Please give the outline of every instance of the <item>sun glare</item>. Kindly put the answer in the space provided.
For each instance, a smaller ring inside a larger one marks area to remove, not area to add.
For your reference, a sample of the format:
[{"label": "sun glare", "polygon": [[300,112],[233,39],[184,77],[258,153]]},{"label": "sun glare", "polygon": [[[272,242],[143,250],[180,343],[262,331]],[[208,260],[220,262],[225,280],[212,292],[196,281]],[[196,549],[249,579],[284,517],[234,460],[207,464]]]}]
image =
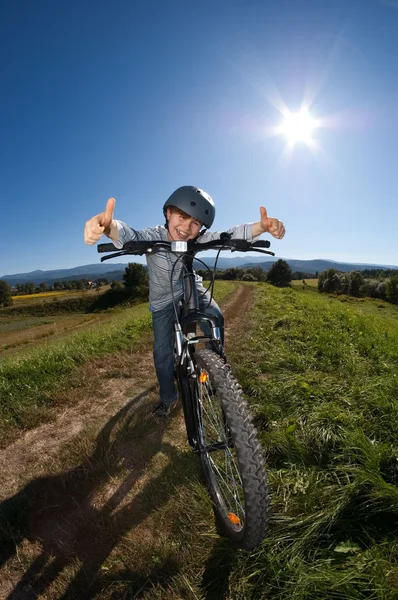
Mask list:
[{"label": "sun glare", "polygon": [[309,115],[307,111],[302,110],[298,113],[290,113],[285,114],[285,120],[279,129],[279,133],[284,134],[287,138],[289,143],[293,145],[299,142],[303,142],[309,145],[312,141],[312,134],[316,124],[314,119]]}]

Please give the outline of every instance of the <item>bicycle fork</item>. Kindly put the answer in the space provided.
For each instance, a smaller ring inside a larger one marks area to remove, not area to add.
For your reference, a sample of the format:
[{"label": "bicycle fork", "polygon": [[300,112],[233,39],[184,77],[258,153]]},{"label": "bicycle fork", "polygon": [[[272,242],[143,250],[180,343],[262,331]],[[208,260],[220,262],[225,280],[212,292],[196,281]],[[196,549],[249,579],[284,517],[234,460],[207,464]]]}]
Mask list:
[{"label": "bicycle fork", "polygon": [[[181,394],[185,421],[188,441],[194,452],[198,454],[215,450],[225,449],[226,445],[225,442],[214,443],[212,447],[205,447],[205,443],[201,434],[200,419],[201,403],[198,397],[199,384],[197,380],[198,376],[197,369],[193,356],[195,345],[201,341],[207,342],[208,341],[216,343],[218,349],[222,349],[220,338],[196,337],[195,332],[196,323],[192,322],[185,326],[185,336],[179,322],[174,323],[175,331],[175,339],[176,359],[175,372]],[[213,334],[217,334],[218,327],[213,326]]]},{"label": "bicycle fork", "polygon": [[191,352],[188,348],[189,341],[184,335],[180,323],[175,323],[175,339],[176,359],[175,372],[182,400],[183,409],[188,441],[194,452],[199,446],[199,442],[197,434],[197,416],[194,407],[195,400],[193,397],[192,383],[196,377],[195,367]]}]

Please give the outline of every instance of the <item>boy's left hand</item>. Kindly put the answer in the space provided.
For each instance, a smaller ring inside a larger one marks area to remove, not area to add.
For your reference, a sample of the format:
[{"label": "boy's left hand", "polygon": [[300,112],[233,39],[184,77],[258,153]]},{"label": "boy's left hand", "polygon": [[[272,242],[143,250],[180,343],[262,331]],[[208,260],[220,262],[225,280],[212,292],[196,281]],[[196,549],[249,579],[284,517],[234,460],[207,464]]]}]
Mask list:
[{"label": "boy's left hand", "polygon": [[268,232],[274,237],[278,239],[282,239],[285,234],[285,228],[283,223],[276,218],[268,217],[266,208],[262,206],[260,208],[260,213],[261,217],[260,224],[264,232]]}]

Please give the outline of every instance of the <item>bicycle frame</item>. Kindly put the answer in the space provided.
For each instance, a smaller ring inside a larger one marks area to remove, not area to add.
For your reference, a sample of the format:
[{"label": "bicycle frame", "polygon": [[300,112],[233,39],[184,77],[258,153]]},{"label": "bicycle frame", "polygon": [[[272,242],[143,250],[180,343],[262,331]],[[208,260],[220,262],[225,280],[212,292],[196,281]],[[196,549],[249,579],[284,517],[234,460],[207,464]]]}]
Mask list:
[{"label": "bicycle frame", "polygon": [[[217,353],[224,357],[223,345],[222,345],[218,318],[200,311],[198,291],[196,286],[195,275],[193,271],[193,255],[187,254],[181,258],[185,267],[183,304],[180,318],[174,322],[176,357],[178,362],[176,370],[181,393],[188,440],[190,445],[195,452],[200,452],[201,441],[197,439],[197,411],[196,400],[193,396],[190,379],[197,377],[193,355],[195,345],[200,342],[211,343]],[[196,326],[204,321],[210,323],[212,336],[196,336]]]}]

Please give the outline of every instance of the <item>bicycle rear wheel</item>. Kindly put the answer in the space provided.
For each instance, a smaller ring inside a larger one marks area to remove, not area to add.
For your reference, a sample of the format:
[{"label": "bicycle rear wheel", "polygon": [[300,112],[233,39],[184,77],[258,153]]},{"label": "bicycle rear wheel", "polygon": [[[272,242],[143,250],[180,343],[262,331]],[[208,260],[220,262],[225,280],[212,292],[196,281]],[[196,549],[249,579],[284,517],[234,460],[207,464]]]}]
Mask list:
[{"label": "bicycle rear wheel", "polygon": [[195,351],[197,374],[194,385],[198,414],[198,437],[201,443],[200,458],[202,470],[213,505],[219,532],[230,539],[237,547],[250,550],[259,545],[265,536],[269,514],[269,491],[264,459],[261,446],[240,386],[232,375],[230,369],[216,353],[210,350]]}]

